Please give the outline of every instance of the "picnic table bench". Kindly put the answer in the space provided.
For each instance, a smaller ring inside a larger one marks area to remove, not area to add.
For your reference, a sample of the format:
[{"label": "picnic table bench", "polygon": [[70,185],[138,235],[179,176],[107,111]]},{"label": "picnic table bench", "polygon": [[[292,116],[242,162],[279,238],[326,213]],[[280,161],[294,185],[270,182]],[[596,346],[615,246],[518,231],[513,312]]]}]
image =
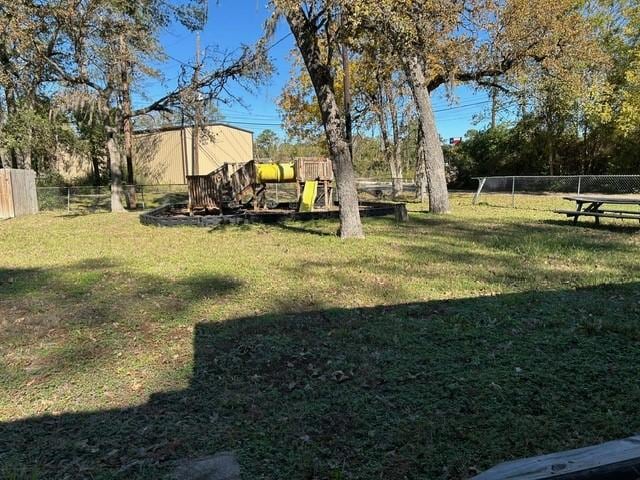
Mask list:
[{"label": "picnic table bench", "polygon": [[[575,224],[581,216],[589,216],[594,217],[597,225],[601,217],[610,218],[640,220],[640,210],[626,209],[623,206],[636,206],[640,207],[640,198],[601,196],[586,196],[579,195],[575,196],[565,196],[564,199],[576,202],[576,209],[572,210],[558,209],[553,212],[563,214],[568,217],[572,217]],[[624,209],[612,208],[608,205],[619,206]]]}]

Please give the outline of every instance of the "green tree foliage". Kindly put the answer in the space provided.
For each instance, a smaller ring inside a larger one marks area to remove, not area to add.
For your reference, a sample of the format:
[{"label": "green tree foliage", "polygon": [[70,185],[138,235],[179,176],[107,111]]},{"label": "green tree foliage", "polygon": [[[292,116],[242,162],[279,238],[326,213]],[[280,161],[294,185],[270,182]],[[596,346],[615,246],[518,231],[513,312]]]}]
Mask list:
[{"label": "green tree foliage", "polygon": [[258,135],[255,141],[255,155],[261,159],[274,159],[277,155],[280,141],[276,133],[272,130],[266,129]]},{"label": "green tree foliage", "polygon": [[[39,102],[28,106],[22,105],[17,106],[7,118],[6,122],[0,126],[0,151],[9,152],[29,152],[29,166],[37,171],[45,171],[56,164],[57,153],[61,150],[67,152],[81,151],[80,139],[67,118],[61,114],[50,115],[45,105]],[[24,165],[14,157],[13,161],[8,154],[3,161],[8,167],[16,167]]]},{"label": "green tree foliage", "polygon": [[[146,107],[132,109],[131,94],[144,80],[161,78],[161,73],[151,66],[165,58],[159,35],[169,26],[179,23],[189,29],[201,29],[206,19],[207,2],[200,0],[169,2],[162,0],[146,0],[131,2],[104,0],[91,0],[80,2],[69,0],[33,2],[28,0],[0,0],[0,92],[1,128],[10,163],[17,167],[42,167],[44,162],[35,162],[35,155],[53,156],[65,146],[61,132],[72,132],[78,142],[92,143],[85,151],[89,153],[97,183],[103,170],[96,156],[106,157],[110,172],[113,211],[122,209],[120,195],[123,170],[121,164],[126,162],[129,182],[133,181],[133,162],[131,156],[132,120],[137,116],[180,109],[184,112],[192,112],[194,104],[213,101],[226,93],[225,85],[231,80],[255,83],[260,81],[271,71],[262,42],[254,48],[243,47],[236,53],[207,56],[197,65],[200,75],[196,78],[185,68],[174,89],[158,99],[149,99]],[[45,132],[45,124],[41,120],[47,118],[51,124]],[[144,92],[137,90],[144,99]]]},{"label": "green tree foliage", "polygon": [[518,105],[518,116],[506,115],[511,122],[493,129],[468,132],[462,144],[446,151],[448,161],[457,173],[457,184],[469,186],[470,175],[501,175],[524,174],[544,175],[591,174],[636,174],[640,168],[640,99],[640,7],[635,1],[594,2],[582,11],[584,21],[593,26],[588,54],[566,58],[549,64],[543,63],[530,65],[523,76],[513,77],[504,101],[515,100]]}]

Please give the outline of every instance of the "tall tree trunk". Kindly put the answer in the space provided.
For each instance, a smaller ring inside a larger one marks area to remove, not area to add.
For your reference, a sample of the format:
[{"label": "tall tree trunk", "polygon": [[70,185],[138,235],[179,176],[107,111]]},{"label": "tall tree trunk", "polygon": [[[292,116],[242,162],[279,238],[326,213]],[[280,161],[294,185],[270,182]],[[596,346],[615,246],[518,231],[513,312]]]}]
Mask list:
[{"label": "tall tree trunk", "polygon": [[91,159],[93,172],[93,178],[94,186],[99,186],[101,182],[100,169],[100,160],[96,155],[92,153],[91,155]]},{"label": "tall tree trunk", "polygon": [[32,151],[30,146],[25,147],[27,148],[21,149],[21,167],[28,170],[33,168],[32,159]]},{"label": "tall tree trunk", "polygon": [[[393,96],[384,79],[377,73],[376,78],[378,88],[378,92],[375,109],[378,120],[380,126],[385,160],[389,166],[391,175],[392,191],[393,198],[397,196],[403,192],[403,183],[402,179],[403,173],[402,158],[400,154],[400,145],[397,108]],[[387,117],[387,110],[391,124],[391,135],[389,135]]]},{"label": "tall tree trunk", "polygon": [[419,126],[418,131],[417,151],[416,166],[416,181],[418,189],[418,195],[421,203],[426,203],[428,200],[428,180],[427,175],[426,154],[424,148],[424,143],[422,140],[422,130]]},{"label": "tall tree trunk", "polygon": [[[27,138],[28,136],[27,144],[20,148],[21,164],[22,168],[29,170],[29,169],[33,169],[32,147],[33,135],[33,130],[30,124],[27,127]],[[35,85],[30,85],[23,99],[22,108],[30,113],[35,112],[36,96]]]},{"label": "tall tree trunk", "polygon": [[378,106],[374,108],[379,124],[382,143],[382,148],[385,161],[389,166],[392,179],[391,181],[392,185],[392,197],[398,196],[398,192],[396,182],[396,178],[397,174],[392,156],[392,148],[390,144],[388,129],[386,119],[383,108],[383,100],[379,97]]},{"label": "tall tree trunk", "polygon": [[313,24],[307,19],[303,10],[298,8],[293,8],[286,13],[288,23],[294,36],[312,81],[321,113],[337,186],[340,209],[340,238],[364,238],[360,216],[354,169],[345,135],[344,123],[339,110],[335,95],[334,80],[330,65],[323,62],[321,53],[317,41],[319,34],[317,25]]},{"label": "tall tree trunk", "polygon": [[403,192],[403,161],[401,153],[400,136],[400,132],[398,122],[398,115],[397,106],[389,88],[387,90],[387,101],[389,108],[392,131],[392,148],[391,155],[393,182],[393,189],[397,196]]},{"label": "tall tree trunk", "polygon": [[120,45],[122,58],[120,75],[121,85],[120,83],[123,117],[122,126],[124,155],[126,160],[127,176],[127,190],[126,195],[127,205],[129,209],[135,209],[137,204],[136,195],[135,180],[132,147],[132,140],[133,130],[131,117],[132,111],[130,77],[130,64],[127,58],[127,51],[123,34],[120,37]]},{"label": "tall tree trunk", "polygon": [[[17,112],[17,107],[15,97],[15,92],[13,88],[9,86],[5,86],[5,100],[7,111],[7,119]],[[16,169],[19,167],[18,162],[18,157],[16,149],[13,147],[11,147],[8,152],[10,160],[10,168]]]},{"label": "tall tree trunk", "polygon": [[120,149],[117,140],[117,135],[115,127],[106,127],[107,135],[106,146],[109,157],[111,180],[111,212],[122,212],[125,210],[121,200],[122,190],[122,180],[121,157]]},{"label": "tall tree trunk", "polygon": [[429,92],[424,74],[423,67],[417,57],[413,56],[406,60],[405,68],[419,117],[423,146],[426,156],[427,177],[429,188],[429,211],[433,213],[447,213],[449,209],[449,202],[445,171],[445,162],[439,135],[437,131]]}]

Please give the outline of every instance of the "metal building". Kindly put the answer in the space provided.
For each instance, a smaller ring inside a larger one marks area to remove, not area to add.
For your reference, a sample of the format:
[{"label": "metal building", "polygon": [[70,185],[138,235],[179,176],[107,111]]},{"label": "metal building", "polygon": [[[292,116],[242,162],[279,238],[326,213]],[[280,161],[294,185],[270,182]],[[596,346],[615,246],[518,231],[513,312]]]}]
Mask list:
[{"label": "metal building", "polygon": [[193,169],[192,127],[167,127],[151,130],[135,132],[133,140],[134,171],[137,183],[156,184],[185,184],[187,175],[205,175],[225,163],[244,163],[253,159],[253,132],[225,124],[209,124],[201,128],[198,165]]}]

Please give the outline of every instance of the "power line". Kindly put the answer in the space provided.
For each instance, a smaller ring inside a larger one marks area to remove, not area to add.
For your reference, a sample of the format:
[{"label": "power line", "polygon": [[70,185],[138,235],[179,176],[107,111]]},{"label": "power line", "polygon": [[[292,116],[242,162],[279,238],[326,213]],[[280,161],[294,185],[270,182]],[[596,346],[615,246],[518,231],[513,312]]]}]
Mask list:
[{"label": "power line", "polygon": [[249,122],[227,121],[223,119],[222,118],[221,123],[227,123],[232,125],[236,124],[237,125],[248,125],[267,126],[282,126],[282,123],[269,123]]},{"label": "power line", "polygon": [[286,39],[292,36],[292,32],[289,32],[289,33],[285,35],[278,40],[265,50],[268,52],[276,46],[283,42]]},{"label": "power line", "polygon": [[482,101],[469,104],[445,108],[433,110],[434,112],[435,113],[442,112],[459,109],[471,107],[489,103],[492,101],[490,100],[484,100],[486,101]]},{"label": "power line", "polygon": [[[245,112],[223,109],[218,109],[222,114],[230,118],[235,118],[239,121],[252,120],[258,119],[259,120],[273,120],[281,118],[277,115],[261,114],[253,114],[249,112]],[[433,110],[434,113],[439,113],[468,108],[485,104],[490,103],[490,100],[486,100],[472,103],[437,109]]]},{"label": "power line", "polygon": [[[280,38],[266,49],[265,52],[268,52],[275,47],[291,36],[293,35],[290,31],[289,33]],[[183,61],[172,56],[165,52],[164,55],[169,59],[181,64],[185,66],[192,67],[192,65],[187,62]]]}]

